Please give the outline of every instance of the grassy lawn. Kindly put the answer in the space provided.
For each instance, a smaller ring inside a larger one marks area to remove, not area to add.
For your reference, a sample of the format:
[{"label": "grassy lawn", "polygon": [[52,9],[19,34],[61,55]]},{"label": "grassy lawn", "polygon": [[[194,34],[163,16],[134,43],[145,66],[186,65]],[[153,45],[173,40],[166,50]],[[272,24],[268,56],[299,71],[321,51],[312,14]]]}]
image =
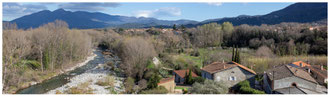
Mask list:
[{"label": "grassy lawn", "polygon": [[180,86],[176,86],[175,89],[183,89],[187,90],[189,87]]},{"label": "grassy lawn", "polygon": [[177,64],[188,64],[197,65],[199,67],[203,66],[202,65],[202,60],[200,56],[199,57],[191,56],[188,54],[182,53],[178,55],[174,55],[173,57],[176,61]]},{"label": "grassy lawn", "polygon": [[[185,49],[187,52],[179,54],[174,54],[172,53],[171,55],[174,60],[175,63],[173,64],[187,64],[196,66],[197,65],[198,67],[202,67],[202,64],[203,60],[207,59],[211,54],[226,54],[229,56],[223,56],[221,57],[225,59],[226,62],[226,60],[230,61],[231,59],[231,57],[232,49],[215,49],[211,50],[206,48],[198,48],[199,56],[191,56],[191,51],[192,53],[193,49]],[[241,51],[241,56],[244,57],[249,57],[253,56],[253,52],[255,51],[249,49],[245,49],[247,50]]]}]

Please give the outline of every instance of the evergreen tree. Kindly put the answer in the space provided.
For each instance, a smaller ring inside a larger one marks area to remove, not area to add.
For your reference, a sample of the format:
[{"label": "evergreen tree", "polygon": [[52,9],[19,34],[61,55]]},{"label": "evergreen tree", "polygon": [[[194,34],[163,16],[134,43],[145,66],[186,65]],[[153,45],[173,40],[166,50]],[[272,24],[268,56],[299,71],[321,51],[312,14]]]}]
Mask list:
[{"label": "evergreen tree", "polygon": [[148,84],[148,88],[150,89],[157,88],[158,87],[158,83],[159,83],[161,78],[156,74],[153,74],[151,78],[149,79]]},{"label": "evergreen tree", "polygon": [[233,46],[232,57],[232,61],[237,62],[235,63],[240,63],[240,57],[239,52],[240,54],[239,49],[237,45],[235,46]]},{"label": "evergreen tree", "polygon": [[188,85],[189,84],[193,84],[192,72],[190,68],[187,80]]},{"label": "evergreen tree", "polygon": [[235,61],[235,48],[233,44],[232,51],[232,61]]},{"label": "evergreen tree", "polygon": [[177,30],[176,24],[173,25],[173,30]]},{"label": "evergreen tree", "polygon": [[[240,52],[241,51],[237,50],[237,57],[236,55],[237,59],[236,62],[239,63],[240,63]],[[237,49],[238,49],[238,48],[237,47]]]},{"label": "evergreen tree", "polygon": [[237,50],[238,46],[236,44],[236,48],[234,49],[236,49],[235,56],[235,60],[236,64],[239,58],[237,57],[239,56],[238,53],[238,48]]}]

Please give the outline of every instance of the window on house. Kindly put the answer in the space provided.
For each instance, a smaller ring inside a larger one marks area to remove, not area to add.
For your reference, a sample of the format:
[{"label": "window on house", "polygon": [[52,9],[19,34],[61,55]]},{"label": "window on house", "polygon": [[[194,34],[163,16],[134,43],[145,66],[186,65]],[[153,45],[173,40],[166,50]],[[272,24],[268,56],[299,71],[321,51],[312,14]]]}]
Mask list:
[{"label": "window on house", "polygon": [[230,76],[229,79],[231,81],[236,81],[236,77],[234,76]]}]

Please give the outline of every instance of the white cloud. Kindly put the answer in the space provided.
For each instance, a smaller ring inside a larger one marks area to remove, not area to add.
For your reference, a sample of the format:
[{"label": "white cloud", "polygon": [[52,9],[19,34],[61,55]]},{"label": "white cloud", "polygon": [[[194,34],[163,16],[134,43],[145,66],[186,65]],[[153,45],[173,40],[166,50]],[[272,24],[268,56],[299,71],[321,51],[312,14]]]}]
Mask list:
[{"label": "white cloud", "polygon": [[180,16],[181,14],[181,9],[174,7],[164,7],[162,8],[161,8],[153,10],[140,10],[133,13],[135,15],[133,16],[140,17],[165,17]]},{"label": "white cloud", "polygon": [[208,2],[209,5],[217,6],[221,6],[223,4],[220,2]]},{"label": "white cloud", "polygon": [[57,5],[60,7],[58,8],[62,8],[73,11],[103,11],[110,7],[113,8],[120,6],[120,4],[118,3],[65,3]]},{"label": "white cloud", "polygon": [[48,8],[44,5],[40,4],[29,4],[13,3],[3,3],[3,14],[4,18],[8,19],[12,19],[22,16],[30,14],[36,12],[43,10],[45,10]]}]

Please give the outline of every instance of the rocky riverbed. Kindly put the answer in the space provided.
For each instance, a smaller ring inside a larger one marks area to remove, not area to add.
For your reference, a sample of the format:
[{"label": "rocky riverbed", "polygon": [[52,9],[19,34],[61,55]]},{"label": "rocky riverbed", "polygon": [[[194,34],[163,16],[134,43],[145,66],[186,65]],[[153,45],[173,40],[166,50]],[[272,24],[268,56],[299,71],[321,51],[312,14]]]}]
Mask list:
[{"label": "rocky riverbed", "polygon": [[[88,87],[93,91],[90,91],[94,94],[105,94],[116,93],[120,93],[124,91],[123,85],[124,78],[122,77],[117,77],[116,74],[117,76],[116,72],[112,71],[104,64],[98,64],[95,68],[88,70],[85,72],[70,79],[70,82],[60,87],[55,89],[48,92],[48,94],[62,93],[66,93],[67,90],[74,87],[80,87],[78,86],[84,83],[88,83]],[[101,81],[105,79],[103,78],[109,77],[109,76],[114,78],[114,85],[113,87],[109,86],[102,86],[97,84],[98,81]],[[115,92],[111,92],[111,89],[112,87]]]}]

